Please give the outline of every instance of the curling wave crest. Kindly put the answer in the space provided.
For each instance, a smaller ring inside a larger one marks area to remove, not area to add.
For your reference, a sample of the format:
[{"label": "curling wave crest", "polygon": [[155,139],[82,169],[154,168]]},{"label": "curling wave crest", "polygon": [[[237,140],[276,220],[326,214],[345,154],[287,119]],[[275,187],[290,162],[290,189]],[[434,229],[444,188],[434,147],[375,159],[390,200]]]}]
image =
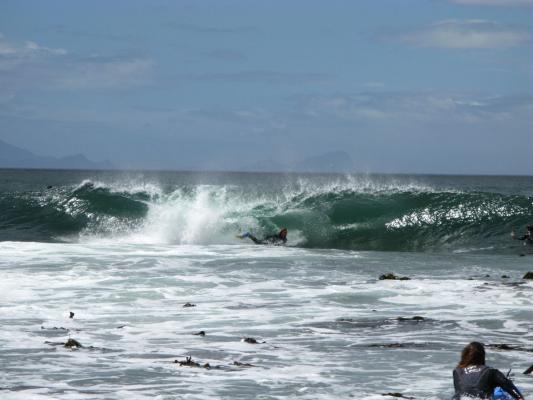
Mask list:
[{"label": "curling wave crest", "polygon": [[45,191],[14,191],[0,193],[0,205],[4,211],[0,217],[0,240],[43,241],[76,241],[107,240],[131,242],[177,244],[226,244],[241,243],[234,235],[248,230],[260,236],[271,233],[286,225],[289,230],[289,245],[302,247],[394,251],[431,251],[477,249],[505,252],[509,249],[508,233],[511,226],[526,225],[533,212],[533,201],[529,195],[482,191],[444,190],[418,184],[347,179],[329,182],[300,179],[289,184],[275,185],[260,182],[253,184],[199,184],[167,185],[148,183],[109,183],[87,180],[75,185],[58,186]]}]

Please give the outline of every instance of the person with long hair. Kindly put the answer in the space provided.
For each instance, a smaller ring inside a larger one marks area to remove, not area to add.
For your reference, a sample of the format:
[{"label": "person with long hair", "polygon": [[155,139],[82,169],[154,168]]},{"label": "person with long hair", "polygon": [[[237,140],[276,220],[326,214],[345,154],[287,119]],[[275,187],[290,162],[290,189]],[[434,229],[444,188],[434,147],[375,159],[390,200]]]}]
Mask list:
[{"label": "person with long hair", "polygon": [[502,372],[498,370],[485,365],[485,350],[483,344],[476,342],[470,342],[462,351],[461,358],[459,363],[453,372],[453,376],[455,392],[453,399],[457,400],[464,396],[476,397],[483,399],[490,399],[496,387],[500,387],[508,393],[515,399],[520,400],[525,400],[520,392],[510,380],[506,378]]}]

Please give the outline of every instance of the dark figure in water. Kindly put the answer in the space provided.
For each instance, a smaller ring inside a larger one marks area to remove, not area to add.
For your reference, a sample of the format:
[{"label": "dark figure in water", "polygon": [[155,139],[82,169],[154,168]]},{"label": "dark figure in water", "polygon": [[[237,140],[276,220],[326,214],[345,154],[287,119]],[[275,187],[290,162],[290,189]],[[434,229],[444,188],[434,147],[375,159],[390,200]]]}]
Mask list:
[{"label": "dark figure in water", "polygon": [[284,245],[287,241],[287,235],[288,231],[287,228],[282,228],[278,234],[271,235],[267,236],[262,239],[258,239],[254,236],[247,232],[242,235],[237,236],[242,239],[245,238],[249,238],[256,244]]},{"label": "dark figure in water", "polygon": [[460,362],[453,372],[453,376],[455,392],[453,400],[461,399],[461,396],[469,396],[482,399],[490,399],[496,387],[500,387],[508,393],[515,399],[520,400],[524,400],[523,396],[510,380],[505,377],[502,372],[496,369],[485,366],[485,353],[484,346],[478,342],[472,342],[463,349]]},{"label": "dark figure in water", "polygon": [[530,225],[526,227],[526,233],[522,236],[517,237],[513,229],[512,233],[511,231],[511,236],[513,239],[520,240],[524,241],[524,245],[528,244],[533,245],[533,225]]}]

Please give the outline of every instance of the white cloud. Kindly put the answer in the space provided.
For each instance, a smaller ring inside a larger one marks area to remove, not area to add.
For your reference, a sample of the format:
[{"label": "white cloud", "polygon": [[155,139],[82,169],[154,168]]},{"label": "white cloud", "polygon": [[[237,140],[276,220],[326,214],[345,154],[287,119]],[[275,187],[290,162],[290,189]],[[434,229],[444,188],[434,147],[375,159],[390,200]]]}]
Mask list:
[{"label": "white cloud", "polygon": [[25,44],[25,49],[31,52],[41,52],[56,55],[64,55],[68,53],[65,49],[59,48],[55,49],[42,46],[41,46],[36,43],[32,41],[26,41]]},{"label": "white cloud", "polygon": [[434,122],[439,121],[467,123],[484,123],[490,121],[507,121],[528,116],[533,110],[533,95],[513,96],[476,96],[463,93],[413,92],[371,92],[346,95],[324,96],[310,96],[301,98],[298,107],[301,113],[307,117],[316,118],[327,116],[354,121],[379,122],[397,122],[401,121],[422,122]]},{"label": "white cloud", "polygon": [[493,49],[515,47],[523,44],[529,40],[529,35],[524,32],[509,28],[491,21],[479,20],[448,20],[438,22],[430,26],[426,29],[415,32],[409,33],[400,38],[404,42],[413,45],[423,47],[432,47],[454,49]]},{"label": "white cloud", "polygon": [[468,5],[477,5],[498,6],[533,6],[533,0],[452,0],[454,3]]},{"label": "white cloud", "polygon": [[132,59],[123,59],[100,61],[102,60],[86,60],[82,62],[72,64],[68,71],[56,80],[56,83],[61,86],[72,89],[91,88],[109,88],[123,86],[136,86],[145,83],[149,77],[154,63],[151,59],[134,58]]},{"label": "white cloud", "polygon": [[4,35],[0,34],[0,57],[5,57],[25,59],[37,56],[56,55],[67,55],[67,50],[60,48],[51,48],[40,45],[33,41],[27,41],[23,44],[6,40]]},{"label": "white cloud", "polygon": [[85,58],[76,58],[69,54],[66,49],[48,47],[41,45],[34,41],[27,41],[23,43],[7,40],[4,35],[0,34],[0,73],[0,85],[15,92],[26,87],[39,87],[43,88],[58,87],[70,89],[94,89],[138,86],[146,83],[150,76],[154,62],[147,58],[131,56],[110,57],[96,56]]},{"label": "white cloud", "polygon": [[330,80],[334,77],[325,73],[291,72],[286,72],[263,70],[249,70],[229,73],[225,72],[213,73],[200,73],[181,75],[180,78],[189,80],[198,81],[236,82],[248,82],[252,83],[261,82],[276,84],[291,84],[314,83],[318,83]]}]

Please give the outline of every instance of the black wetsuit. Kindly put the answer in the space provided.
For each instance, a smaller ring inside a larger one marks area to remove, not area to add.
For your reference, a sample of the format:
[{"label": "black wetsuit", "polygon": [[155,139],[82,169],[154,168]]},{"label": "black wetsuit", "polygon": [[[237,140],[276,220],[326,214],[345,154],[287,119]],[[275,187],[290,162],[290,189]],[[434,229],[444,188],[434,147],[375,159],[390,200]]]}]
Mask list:
[{"label": "black wetsuit", "polygon": [[524,235],[519,237],[515,237],[516,240],[526,241],[524,242],[528,244],[533,244],[533,236],[532,234],[528,232],[528,233]]},{"label": "black wetsuit", "polygon": [[453,375],[455,392],[453,400],[459,400],[463,395],[486,399],[490,399],[496,387],[500,387],[516,399],[522,398],[521,394],[511,381],[504,376],[499,370],[485,366],[471,366],[464,368],[454,368]]},{"label": "black wetsuit", "polygon": [[262,239],[258,239],[249,233],[245,236],[249,238],[256,244],[263,244],[280,245],[284,244],[288,241],[286,237],[282,237],[280,234],[276,234],[267,236]]}]

